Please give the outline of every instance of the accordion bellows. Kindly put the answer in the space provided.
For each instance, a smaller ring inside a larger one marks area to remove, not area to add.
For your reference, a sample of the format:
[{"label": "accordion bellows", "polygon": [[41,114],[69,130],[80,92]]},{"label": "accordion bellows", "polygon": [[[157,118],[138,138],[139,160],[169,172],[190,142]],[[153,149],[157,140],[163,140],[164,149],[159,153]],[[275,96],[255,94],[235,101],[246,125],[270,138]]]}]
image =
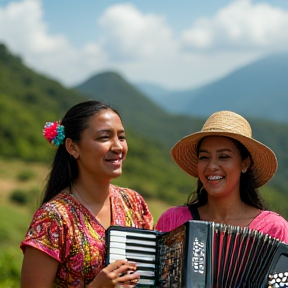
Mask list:
[{"label": "accordion bellows", "polygon": [[171,231],[163,233],[155,231],[128,227],[112,226],[106,230],[107,254],[108,264],[118,259],[126,259],[137,263],[137,267],[140,277],[137,287],[190,288],[247,288],[288,287],[288,279],[284,276],[288,274],[288,245],[261,232],[247,228],[202,221],[191,220]]}]

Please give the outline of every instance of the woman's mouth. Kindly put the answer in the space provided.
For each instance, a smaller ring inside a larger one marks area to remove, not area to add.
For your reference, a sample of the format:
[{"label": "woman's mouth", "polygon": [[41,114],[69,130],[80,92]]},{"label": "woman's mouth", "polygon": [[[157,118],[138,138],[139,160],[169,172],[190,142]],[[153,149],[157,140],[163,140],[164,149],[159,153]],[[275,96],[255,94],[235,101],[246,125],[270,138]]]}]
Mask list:
[{"label": "woman's mouth", "polygon": [[122,161],[123,159],[123,155],[121,154],[119,155],[115,158],[111,158],[105,159],[105,161],[114,163],[118,163]]},{"label": "woman's mouth", "polygon": [[225,177],[217,175],[216,175],[213,175],[205,177],[210,181],[219,181]]}]

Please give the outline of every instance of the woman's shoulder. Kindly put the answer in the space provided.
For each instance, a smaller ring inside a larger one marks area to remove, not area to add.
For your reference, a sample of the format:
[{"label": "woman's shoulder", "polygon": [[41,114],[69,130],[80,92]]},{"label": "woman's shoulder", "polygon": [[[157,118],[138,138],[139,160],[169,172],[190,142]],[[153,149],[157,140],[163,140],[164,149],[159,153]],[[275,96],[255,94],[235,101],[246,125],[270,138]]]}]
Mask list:
[{"label": "woman's shoulder", "polygon": [[157,222],[156,226],[156,230],[162,231],[163,232],[170,231],[180,226],[189,220],[191,220],[191,215],[187,205],[180,205],[179,206],[175,206],[171,207],[168,209],[163,213],[162,214]]},{"label": "woman's shoulder", "polygon": [[114,185],[111,184],[110,188],[110,192],[112,197],[112,202],[115,203],[113,202],[121,203],[129,208],[137,210],[143,210],[141,209],[148,210],[149,210],[146,202],[140,193],[139,193],[132,189],[118,186]]},{"label": "woman's shoulder", "polygon": [[[115,223],[127,226],[132,226],[147,229],[153,229],[153,218],[147,204],[142,196],[136,191],[129,188],[120,187],[115,185],[110,184],[110,189],[112,205],[114,204],[115,209],[118,211],[115,215],[115,220],[114,218]],[[128,221],[127,223],[127,219],[131,219]]]},{"label": "woman's shoulder", "polygon": [[128,198],[132,200],[139,199],[142,201],[143,201],[143,198],[141,194],[134,190],[130,188],[125,187],[121,187],[113,184],[110,184],[110,190],[112,194],[113,195],[117,197],[124,197]]},{"label": "woman's shoulder", "polygon": [[130,194],[138,193],[137,194],[139,193],[134,190],[130,188],[126,187],[119,186],[114,184],[110,184],[110,190],[113,192],[122,192]]},{"label": "woman's shoulder", "polygon": [[269,222],[274,221],[279,223],[278,221],[280,221],[280,223],[283,223],[287,225],[288,225],[288,223],[284,218],[284,217],[277,213],[273,211],[265,210],[263,211],[261,211],[261,212],[255,219],[261,220]]},{"label": "woman's shoulder", "polygon": [[268,211],[263,211],[250,223],[249,228],[257,230],[269,235],[282,241],[288,243],[288,223],[282,216],[275,212],[267,210]]},{"label": "woman's shoulder", "polygon": [[178,217],[178,215],[182,215],[184,213],[186,214],[188,211],[190,216],[190,213],[187,205],[180,205],[178,206],[174,206],[169,208],[164,212],[163,213],[160,217],[162,218],[165,217]]},{"label": "woman's shoulder", "polygon": [[71,211],[71,207],[73,200],[71,196],[69,195],[64,191],[58,194],[53,198],[47,202],[44,203],[39,207],[35,213],[34,217],[37,216],[48,217],[57,218],[62,216],[60,215],[65,215]]}]

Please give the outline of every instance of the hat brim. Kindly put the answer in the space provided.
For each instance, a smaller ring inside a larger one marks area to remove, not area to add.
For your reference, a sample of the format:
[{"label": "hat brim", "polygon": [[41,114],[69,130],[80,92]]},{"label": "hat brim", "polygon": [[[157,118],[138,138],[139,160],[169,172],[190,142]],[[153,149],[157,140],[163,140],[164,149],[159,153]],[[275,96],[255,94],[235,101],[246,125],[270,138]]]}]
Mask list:
[{"label": "hat brim", "polygon": [[175,144],[171,151],[171,155],[174,161],[186,172],[194,177],[198,177],[197,168],[198,159],[197,152],[197,146],[200,140],[205,137],[210,136],[220,136],[229,137],[233,139],[237,140],[245,146],[249,152],[250,152],[253,164],[250,168],[255,181],[256,187],[254,188],[258,188],[262,186],[270,180],[276,172],[278,164],[277,163],[277,159],[273,151],[268,147],[262,143],[252,138],[247,137],[242,135],[230,132],[225,132],[218,130],[213,131],[205,132],[200,131],[187,136],[183,138]]}]

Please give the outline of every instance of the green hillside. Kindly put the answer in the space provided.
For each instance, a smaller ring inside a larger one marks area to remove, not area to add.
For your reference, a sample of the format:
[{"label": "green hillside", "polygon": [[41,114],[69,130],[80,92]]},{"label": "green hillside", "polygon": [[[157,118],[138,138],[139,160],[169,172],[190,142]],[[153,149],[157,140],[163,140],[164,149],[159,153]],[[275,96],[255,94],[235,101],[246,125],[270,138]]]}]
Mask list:
[{"label": "green hillside", "polygon": [[[24,65],[20,58],[13,56],[4,45],[0,45],[0,166],[0,270],[0,287],[7,288],[15,288],[19,287],[22,254],[19,248],[19,243],[23,238],[33,212],[37,207],[43,186],[55,148],[48,144],[42,135],[43,124],[47,121],[53,121],[61,118],[69,107],[87,98],[70,89],[65,88],[59,83],[35,72]],[[180,170],[172,161],[169,155],[169,149],[160,142],[146,137],[140,136],[137,132],[127,128],[127,136],[129,147],[128,157],[124,164],[124,174],[113,182],[117,184],[135,189],[145,197],[156,220],[162,212],[171,205],[185,202],[193,184],[191,178]],[[34,176],[42,170],[44,165],[46,173],[38,177]]]},{"label": "green hillside", "polygon": [[[122,114],[126,126],[130,127],[138,133],[147,138],[154,138],[161,142],[170,149],[179,139],[185,135],[198,131],[203,126],[205,119],[199,118],[180,116],[167,113],[157,106],[143,94],[130,85],[118,74],[111,72],[106,72],[94,76],[75,88],[80,92],[93,99],[101,99],[113,104]],[[253,136],[273,149],[278,157],[279,167],[277,172],[270,184],[279,190],[283,195],[287,195],[288,179],[288,155],[286,151],[288,147],[288,124],[275,123],[272,121],[266,121],[254,119],[249,119],[253,132]]]},{"label": "green hillside", "polygon": [[[87,99],[76,92],[64,87],[57,82],[38,74],[26,67],[18,57],[13,56],[5,46],[1,44],[0,49],[0,64],[1,68],[0,73],[0,124],[0,156],[7,159],[12,158],[16,158],[29,161],[46,162],[50,162],[55,151],[54,147],[50,146],[42,135],[43,124],[47,121],[53,121],[62,117],[68,108],[76,103]],[[181,172],[171,160],[169,154],[169,149],[162,144],[152,139],[145,137],[141,137],[130,129],[131,133],[128,132],[129,155],[124,169],[127,171],[119,181],[127,186],[133,186],[132,188],[140,190],[146,195],[150,197],[154,197],[163,199],[171,203],[176,199],[180,201],[185,201],[187,197],[187,192],[191,181],[188,176]],[[183,191],[183,186],[187,188],[185,197],[179,198],[174,191]],[[149,121],[148,113],[146,110],[146,118],[141,120],[145,125],[145,121]],[[140,105],[144,107],[145,101]],[[174,181],[170,179],[176,176]],[[122,95],[117,94],[120,99]],[[130,110],[135,110],[132,106]],[[128,82],[125,86],[129,87]]]},{"label": "green hillside", "polygon": [[[136,90],[119,75],[111,72],[100,74],[92,78],[76,89],[68,89],[56,81],[39,74],[25,66],[19,57],[13,56],[4,45],[0,45],[0,188],[0,271],[0,287],[7,288],[19,287],[20,269],[22,256],[19,246],[21,240],[31,219],[31,215],[36,208],[55,148],[49,145],[42,135],[43,124],[47,121],[53,121],[61,118],[68,108],[75,104],[88,98],[101,99],[113,104],[122,114],[127,133],[127,139],[129,147],[128,157],[125,161],[123,175],[115,180],[115,184],[135,189],[145,197],[156,220],[160,213],[172,205],[182,204],[195,186],[194,180],[180,169],[172,160],[170,156],[170,148],[178,139],[187,134],[200,129],[204,123],[204,119],[174,115],[167,113],[149,100],[142,94]],[[288,220],[287,187],[288,160],[286,151],[288,147],[287,125],[279,125],[275,123],[253,120],[254,134],[258,139],[262,140],[274,149],[279,158],[279,169],[274,182],[264,187],[261,192],[273,210],[280,212]]]},{"label": "green hillside", "polygon": [[49,159],[48,148],[41,134],[43,126],[46,121],[53,121],[59,119],[69,107],[85,99],[70,89],[64,88],[61,84],[35,72],[24,65],[19,57],[14,57],[4,45],[0,43],[0,121],[1,125],[0,130],[0,156],[5,157],[14,157],[32,161],[38,160],[43,161]]},{"label": "green hillside", "polygon": [[[24,65],[19,57],[13,56],[3,44],[0,47],[0,139],[0,157],[7,159],[14,158],[28,161],[49,163],[54,153],[53,147],[49,146],[42,135],[43,124],[47,121],[53,121],[62,117],[68,108],[78,102],[91,98],[105,100],[119,110],[123,118],[124,124],[128,132],[129,153],[123,176],[119,178],[120,182],[137,190],[147,197],[158,198],[173,204],[175,200],[182,203],[190,192],[192,179],[176,166],[171,159],[169,152],[173,144],[183,136],[198,130],[202,127],[205,119],[173,115],[166,112],[152,102],[143,94],[137,90],[118,74],[112,72],[102,73],[91,78],[75,89],[68,89],[57,82],[35,72]],[[275,151],[279,159],[279,169],[270,186],[277,190],[283,197],[287,196],[288,178],[288,156],[286,152],[288,145],[288,126],[269,122],[258,121],[253,119],[251,123],[255,137],[269,146]]]},{"label": "green hillside", "polygon": [[270,184],[278,190],[284,195],[288,196],[288,189],[287,191],[288,183],[288,155],[287,151],[288,147],[288,124],[279,123],[267,120],[249,119],[250,122],[253,129],[253,137],[261,141],[271,148],[275,152],[277,156],[278,162],[278,169],[275,175],[271,180]]}]

